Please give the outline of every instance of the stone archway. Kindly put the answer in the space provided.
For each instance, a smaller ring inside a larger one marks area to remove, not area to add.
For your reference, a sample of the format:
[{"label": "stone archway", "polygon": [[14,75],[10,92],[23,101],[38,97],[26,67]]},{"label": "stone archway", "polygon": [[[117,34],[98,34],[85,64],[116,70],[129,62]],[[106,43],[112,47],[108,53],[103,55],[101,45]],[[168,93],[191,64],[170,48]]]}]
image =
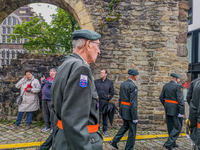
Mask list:
[{"label": "stone archway", "polygon": [[69,13],[75,18],[79,25],[81,29],[87,29],[94,30],[94,28],[92,22],[92,21],[88,12],[84,5],[82,0],[76,1],[78,0],[17,0],[13,1],[7,0],[3,0],[1,1],[0,10],[0,23],[10,14],[18,8],[31,3],[46,3],[54,5],[59,7],[65,10]]}]

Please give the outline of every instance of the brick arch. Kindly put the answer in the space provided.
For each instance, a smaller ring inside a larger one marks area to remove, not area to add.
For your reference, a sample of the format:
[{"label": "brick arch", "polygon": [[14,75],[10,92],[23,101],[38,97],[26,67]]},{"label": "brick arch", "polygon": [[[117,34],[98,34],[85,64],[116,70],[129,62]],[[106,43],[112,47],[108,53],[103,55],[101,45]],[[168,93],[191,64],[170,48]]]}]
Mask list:
[{"label": "brick arch", "polygon": [[76,1],[78,0],[50,0],[52,1],[46,0],[16,0],[12,2],[13,1],[8,0],[4,0],[1,2],[0,9],[0,23],[10,14],[17,9],[25,5],[32,3],[46,3],[54,5],[59,7],[65,10],[69,13],[75,18],[79,25],[81,29],[87,29],[94,30],[94,25],[93,27],[92,21],[88,12],[84,5],[82,0]]}]

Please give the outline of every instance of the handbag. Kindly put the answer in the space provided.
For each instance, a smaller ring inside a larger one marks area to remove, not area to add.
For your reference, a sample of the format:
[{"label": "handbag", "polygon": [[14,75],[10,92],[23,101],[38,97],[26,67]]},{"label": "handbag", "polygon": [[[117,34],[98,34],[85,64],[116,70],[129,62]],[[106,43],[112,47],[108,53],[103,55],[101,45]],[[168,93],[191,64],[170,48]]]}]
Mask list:
[{"label": "handbag", "polygon": [[[19,94],[16,99],[15,102],[18,106],[19,105],[22,103],[23,99],[23,95],[25,91],[22,93],[22,95]],[[32,79],[30,83],[32,83],[33,80]]]}]

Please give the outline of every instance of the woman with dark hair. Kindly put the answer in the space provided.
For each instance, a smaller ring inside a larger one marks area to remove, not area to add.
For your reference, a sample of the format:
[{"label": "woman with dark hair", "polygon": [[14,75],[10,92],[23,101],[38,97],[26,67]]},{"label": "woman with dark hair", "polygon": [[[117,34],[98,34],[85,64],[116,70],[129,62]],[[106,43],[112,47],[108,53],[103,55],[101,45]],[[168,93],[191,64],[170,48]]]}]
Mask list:
[{"label": "woman with dark hair", "polygon": [[33,111],[37,111],[39,108],[39,98],[37,93],[39,93],[41,89],[41,86],[38,79],[37,79],[32,75],[32,71],[30,70],[26,70],[25,72],[25,76],[14,86],[19,89],[20,87],[20,93],[22,96],[22,103],[19,105],[18,110],[18,114],[16,122],[14,127],[11,128],[14,129],[18,129],[22,119],[24,112],[28,113],[27,114],[26,123],[27,125],[25,129],[26,130],[30,129],[30,125],[32,120],[33,112]]}]

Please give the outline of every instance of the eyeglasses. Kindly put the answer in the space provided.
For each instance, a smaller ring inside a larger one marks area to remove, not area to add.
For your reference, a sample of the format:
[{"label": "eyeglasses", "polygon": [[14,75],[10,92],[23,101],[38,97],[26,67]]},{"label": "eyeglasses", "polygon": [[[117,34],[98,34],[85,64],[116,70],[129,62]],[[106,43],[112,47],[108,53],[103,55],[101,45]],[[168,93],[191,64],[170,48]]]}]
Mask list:
[{"label": "eyeglasses", "polygon": [[100,51],[99,45],[100,47],[100,43],[91,41],[91,43],[97,44],[99,46],[97,46]]}]

